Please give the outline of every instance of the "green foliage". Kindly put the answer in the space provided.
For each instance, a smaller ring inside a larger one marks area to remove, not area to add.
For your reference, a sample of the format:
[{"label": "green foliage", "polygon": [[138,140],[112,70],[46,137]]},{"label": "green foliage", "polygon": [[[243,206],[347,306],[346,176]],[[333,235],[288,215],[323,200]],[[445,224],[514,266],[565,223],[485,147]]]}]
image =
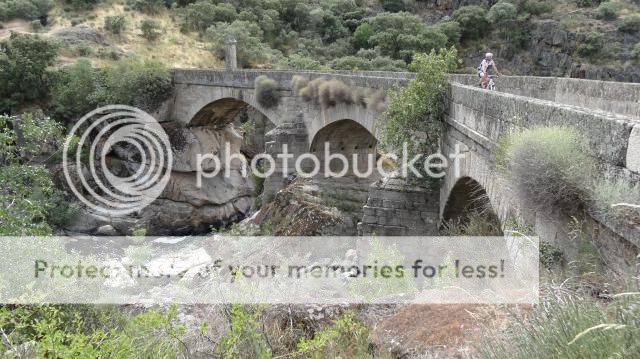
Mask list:
[{"label": "green foliage", "polygon": [[563,252],[556,247],[546,242],[541,240],[539,243],[539,261],[542,266],[548,270],[553,270],[557,268],[564,260],[564,256]]},{"label": "green foliage", "polygon": [[92,67],[91,62],[85,59],[80,59],[75,64],[62,68],[58,74],[59,80],[52,90],[52,97],[50,106],[58,116],[64,119],[70,119],[74,117],[84,115],[94,108],[99,99],[93,98],[101,79],[97,70]]},{"label": "green foliage", "polygon": [[287,59],[287,67],[294,69],[303,70],[319,70],[323,69],[322,63],[317,60],[304,55],[296,54],[291,54]]},{"label": "green foliage", "polygon": [[489,30],[489,24],[486,18],[487,12],[484,8],[474,5],[469,6],[464,6],[453,12],[452,17],[453,20],[459,23],[462,28],[462,35],[463,39],[477,39],[484,35]]},{"label": "green foliage", "polygon": [[437,24],[436,27],[438,30],[447,36],[447,47],[455,46],[459,45],[462,34],[462,29],[459,23],[455,21],[449,20],[447,21],[443,21]]},{"label": "green foliage", "polygon": [[531,0],[527,0],[523,6],[524,11],[533,15],[540,15],[545,13],[549,13],[553,11],[553,5],[547,1]]},{"label": "green foliage", "polygon": [[57,46],[36,36],[20,35],[13,33],[8,41],[7,40],[0,42],[0,113],[10,113],[14,107],[28,101],[47,99],[49,84],[51,80],[48,68],[52,66],[57,55]]},{"label": "green foliage", "polygon": [[596,6],[600,4],[601,0],[575,0],[576,5],[579,7],[592,7]]},{"label": "green foliage", "polygon": [[258,103],[266,108],[271,108],[277,106],[280,100],[280,94],[278,91],[278,85],[276,81],[264,75],[263,75],[256,78],[255,83],[255,91],[256,99]]},{"label": "green foliage", "polygon": [[100,0],[65,0],[65,2],[69,4],[75,8],[80,10],[85,9],[90,9],[95,5],[96,5],[102,1]]},{"label": "green foliage", "polygon": [[310,339],[304,339],[297,343],[297,356],[313,359],[328,358],[361,358],[368,357],[368,331],[364,324],[354,319],[353,314],[347,314],[335,320],[332,325],[319,331]]},{"label": "green foliage", "polygon": [[583,57],[589,57],[597,54],[601,51],[603,46],[602,39],[603,38],[602,34],[595,32],[591,32],[586,35],[584,42],[579,45],[576,50],[579,55]]},{"label": "green foliage", "polygon": [[505,26],[509,24],[515,20],[517,16],[517,10],[516,6],[508,2],[499,2],[493,5],[487,14],[487,20],[496,26]]},{"label": "green foliage", "polygon": [[180,13],[182,21],[181,29],[189,31],[193,31],[204,32],[210,26],[216,23],[221,22],[230,23],[237,19],[238,15],[234,6],[228,3],[214,4],[213,2],[205,0],[201,0],[194,3],[187,5]]},{"label": "green foliage", "polygon": [[258,319],[264,308],[263,306],[255,306],[246,308],[239,304],[232,304],[230,315],[230,327],[228,332],[220,340],[217,350],[220,356],[226,359],[239,358],[243,357],[261,359],[271,358],[271,353],[268,344],[260,330],[261,330]]},{"label": "green foliage", "polygon": [[[367,19],[368,27],[363,24],[356,30],[356,43],[362,43],[366,41],[368,46],[362,48],[367,48],[376,47],[383,56],[388,56],[394,59],[402,59],[409,63],[413,54],[417,52],[428,52],[434,49],[439,49],[447,45],[448,40],[447,36],[437,27],[431,27],[426,25],[420,17],[406,12],[398,13],[383,13],[371,18]],[[365,41],[365,35],[370,35]]]},{"label": "green foliage", "polygon": [[602,19],[609,20],[615,20],[618,16],[618,11],[617,6],[613,3],[609,1],[601,3],[597,10],[598,12],[598,17]]},{"label": "green foliage", "polygon": [[579,203],[583,203],[586,198],[586,189],[595,167],[594,160],[590,155],[590,151],[582,134],[573,128],[560,126],[547,126],[523,130],[500,139],[498,145],[493,154],[498,167],[504,170],[527,205],[538,209],[547,210],[553,208],[560,208],[570,211],[574,211]]},{"label": "green foliage", "polygon": [[[415,55],[409,69],[417,74],[410,82],[408,87],[399,90],[391,94],[388,106],[383,115],[382,139],[381,144],[386,149],[391,151],[401,149],[405,142],[408,146],[409,157],[419,154],[431,154],[437,152],[439,140],[442,133],[442,117],[444,113],[445,96],[447,80],[447,74],[456,68],[457,52],[454,48],[437,51],[433,50],[430,54],[419,54]],[[419,142],[417,138],[423,139]]]},{"label": "green foliage", "polygon": [[636,33],[640,31],[640,15],[631,15],[624,18],[618,28],[619,32],[632,33]]},{"label": "green foliage", "polygon": [[159,13],[165,6],[165,0],[132,0],[128,2],[132,9],[147,14],[151,14],[151,15]]},{"label": "green foliage", "polygon": [[382,5],[384,10],[390,12],[397,12],[404,11],[405,9],[405,5],[403,0],[382,0]]},{"label": "green foliage", "polygon": [[0,20],[20,19],[29,20],[35,20],[42,17],[46,17],[53,6],[53,2],[50,0],[4,0],[0,2]]},{"label": "green foliage", "polygon": [[636,60],[636,61],[640,60],[640,43],[638,43],[634,46],[633,51],[633,55]]},{"label": "green foliage", "polygon": [[640,298],[637,292],[615,298],[609,303],[588,297],[583,298],[570,296],[566,294],[554,293],[555,295],[544,298],[542,303],[536,307],[532,315],[516,318],[509,327],[499,333],[489,329],[476,346],[481,357],[496,358],[578,358],[586,357],[601,358],[621,357],[626,358],[638,357],[640,353],[640,342],[636,340],[640,329]]},{"label": "green foliage", "polygon": [[[55,197],[57,193],[54,187],[48,171],[44,165],[32,160],[49,152],[54,152],[62,140],[63,128],[54,121],[48,118],[37,120],[31,114],[25,113],[20,118],[0,115],[0,181],[3,185],[0,190],[0,235],[51,235],[51,228],[47,220],[50,211],[55,205]],[[21,134],[21,141],[18,141],[18,130]]]},{"label": "green foliage", "polygon": [[362,71],[371,70],[370,61],[364,58],[355,56],[345,56],[332,61],[331,66],[332,69],[341,70],[345,70]]},{"label": "green foliage", "polygon": [[61,358],[130,358],[134,357],[161,358],[177,357],[184,354],[186,350],[182,341],[185,331],[185,327],[174,324],[177,313],[175,306],[168,309],[165,314],[155,310],[147,310],[139,314],[130,316],[122,312],[122,308],[107,306],[98,306],[70,305],[64,306],[44,305],[42,306],[3,306],[0,310],[0,325],[6,336],[0,345],[0,349],[4,352],[19,346],[28,345],[29,351],[34,357]]},{"label": "green foliage", "polygon": [[231,23],[218,23],[208,28],[205,35],[212,45],[212,49],[220,58],[224,58],[224,43],[227,38],[232,37],[236,39],[243,46],[238,46],[237,51],[238,62],[240,66],[246,67],[252,64],[263,63],[273,60],[277,54],[262,41],[264,33],[257,24],[245,21],[237,20]]},{"label": "green foliage", "polygon": [[157,21],[153,19],[144,19],[141,23],[140,28],[142,32],[142,37],[151,42],[157,40],[162,34],[162,29],[161,24]]},{"label": "green foliage", "polygon": [[122,15],[115,15],[113,16],[106,16],[104,22],[104,26],[105,30],[113,34],[119,35],[124,29],[126,25],[126,17]]}]

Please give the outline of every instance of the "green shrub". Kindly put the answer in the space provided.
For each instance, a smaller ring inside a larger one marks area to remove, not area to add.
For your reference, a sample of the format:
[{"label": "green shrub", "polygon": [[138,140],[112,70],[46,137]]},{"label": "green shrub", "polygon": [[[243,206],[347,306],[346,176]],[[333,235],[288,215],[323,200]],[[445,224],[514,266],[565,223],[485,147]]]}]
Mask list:
[{"label": "green shrub", "polygon": [[96,56],[101,59],[114,60],[114,61],[120,59],[121,55],[119,52],[112,48],[106,47],[100,47],[96,52]]},{"label": "green shrub", "polygon": [[497,147],[494,151],[494,156],[499,168],[504,169],[520,196],[530,208],[545,210],[556,208],[573,211],[577,208],[577,204],[583,203],[588,199],[585,193],[594,172],[594,161],[584,138],[576,129],[562,126],[548,126],[523,130],[500,139]]},{"label": "green shrub", "polygon": [[162,34],[162,29],[160,24],[158,21],[151,19],[144,19],[141,23],[140,28],[142,32],[142,37],[151,42],[157,40]]},{"label": "green shrub", "polygon": [[447,36],[447,46],[455,46],[459,45],[462,34],[462,29],[459,23],[455,21],[443,21],[435,25],[441,32]]},{"label": "green shrub", "polygon": [[640,15],[631,15],[624,18],[618,28],[619,31],[627,33],[637,33],[640,29]]},{"label": "green shrub", "polygon": [[[41,164],[29,163],[33,157],[55,152],[62,142],[63,138],[63,127],[54,121],[48,118],[37,120],[31,113],[24,113],[20,118],[0,115],[0,180],[2,184],[0,188],[0,203],[5,203],[0,208],[0,235],[52,235],[52,229],[47,220],[50,212],[55,206],[57,192],[54,187],[49,173],[46,167]],[[19,142],[18,132],[16,128],[20,129],[21,137]]]},{"label": "green shrub", "polygon": [[58,75],[58,79],[51,90],[52,96],[50,103],[50,107],[58,118],[68,120],[84,115],[97,106],[99,100],[95,97],[95,93],[100,85],[101,78],[98,70],[93,68],[90,61],[85,59],[80,59],[75,63],[60,69]]},{"label": "green shrub", "polygon": [[188,5],[182,10],[180,14],[182,22],[181,27],[184,30],[204,32],[210,26],[216,23],[221,22],[231,23],[237,19],[238,15],[234,6],[228,3],[214,4],[213,2],[201,0]]},{"label": "green shrub", "polygon": [[131,0],[128,4],[135,10],[145,14],[151,14],[151,15],[159,13],[165,6],[165,0]]},{"label": "green shrub", "polygon": [[[419,52],[428,52],[434,49],[439,49],[447,45],[448,37],[437,26],[427,26],[421,18],[415,15],[404,12],[398,13],[385,13],[379,14],[367,20],[368,25],[360,25],[356,31],[363,30],[356,36],[361,36],[357,42],[362,42],[368,44],[367,48],[373,47],[378,49],[381,55],[390,57],[394,59],[401,59],[410,62],[414,53]],[[365,39],[365,35],[371,35]]]},{"label": "green shrub", "polygon": [[212,43],[212,49],[220,58],[224,58],[224,43],[227,38],[232,37],[236,39],[240,45],[237,49],[237,56],[238,62],[241,67],[247,67],[252,64],[267,63],[274,60],[277,55],[263,40],[264,32],[257,24],[245,21],[237,20],[231,23],[218,23],[208,28],[206,32],[206,38]]},{"label": "green shrub", "polygon": [[0,58],[0,113],[10,113],[15,106],[28,101],[47,99],[51,78],[48,68],[53,65],[57,54],[57,46],[51,42],[36,36],[22,35],[13,32],[9,39],[0,42],[0,50],[3,54]]},{"label": "green shrub", "polygon": [[601,51],[603,47],[602,38],[603,36],[599,33],[591,32],[586,35],[584,42],[579,45],[576,50],[579,55],[583,57],[589,57],[597,54]]},{"label": "green shrub", "polygon": [[72,6],[77,9],[90,9],[94,6],[101,2],[101,0],[64,0]]},{"label": "green shrub", "polygon": [[407,87],[392,93],[387,108],[384,113],[381,130],[381,147],[388,149],[401,149],[404,143],[408,144],[408,152],[410,157],[417,155],[436,153],[442,132],[442,122],[444,110],[447,73],[451,72],[456,68],[457,60],[457,52],[454,48],[437,51],[433,50],[430,54],[416,54],[409,69],[417,73]]},{"label": "green shrub", "polygon": [[113,34],[119,35],[124,29],[126,25],[126,17],[122,15],[115,15],[113,16],[106,16],[104,22],[104,26],[105,30]]},{"label": "green shrub", "polygon": [[78,57],[87,57],[92,55],[93,54],[93,50],[88,44],[84,43],[78,43],[80,44],[73,45],[70,49],[73,54]]},{"label": "green shrub", "polygon": [[[14,346],[28,346],[30,353],[35,357],[42,358],[46,357],[69,358],[73,357],[88,358],[129,358],[134,357],[157,358],[172,358],[186,356],[183,339],[186,330],[184,326],[176,324],[177,310],[174,305],[164,313],[151,309],[136,315],[130,315],[123,311],[122,307],[110,306],[68,305],[44,305],[42,306],[17,306],[0,308],[0,324],[6,336]],[[0,344],[0,350],[6,353],[9,349],[3,340]]]},{"label": "green shrub", "polygon": [[465,39],[475,39],[479,38],[485,34],[489,28],[489,24],[486,18],[487,11],[479,6],[473,5],[471,6],[464,6],[453,12],[452,17],[453,20],[459,23],[462,28],[462,37]]},{"label": "green shrub", "polygon": [[278,85],[276,81],[264,75],[255,78],[255,85],[256,99],[258,103],[266,108],[271,108],[277,106],[279,102],[281,97],[278,89]]},{"label": "green shrub", "polygon": [[499,2],[494,5],[490,9],[486,16],[488,21],[497,26],[504,26],[512,22],[516,19],[517,14],[517,10],[516,6],[508,2]]},{"label": "green shrub", "polygon": [[317,60],[304,55],[296,54],[291,54],[287,59],[287,67],[294,69],[303,70],[321,70],[323,67],[322,63]]},{"label": "green shrub", "polygon": [[384,10],[390,12],[397,12],[404,11],[405,9],[405,4],[403,0],[382,0],[382,5]]},{"label": "green shrub", "polygon": [[633,51],[633,55],[636,60],[640,60],[640,43],[638,43],[634,46]]},{"label": "green shrub", "polygon": [[230,329],[221,339],[217,348],[218,356],[224,358],[271,358],[271,352],[269,348],[269,344],[262,333],[259,318],[264,308],[263,306],[255,306],[246,308],[239,304],[233,304],[231,307]]},{"label": "green shrub", "polygon": [[331,64],[331,68],[337,70],[348,70],[359,71],[370,70],[370,62],[366,59],[360,57],[354,56],[346,56],[333,60]]},{"label": "green shrub", "polygon": [[523,7],[524,11],[529,13],[533,15],[540,15],[545,13],[549,13],[553,11],[553,5],[546,1],[532,0],[527,0]]},{"label": "green shrub", "polygon": [[597,10],[598,12],[598,17],[602,19],[609,20],[615,20],[618,16],[618,10],[615,4],[609,1],[601,3]]},{"label": "green shrub", "polygon": [[312,339],[303,339],[297,343],[297,357],[318,358],[362,358],[369,357],[368,344],[368,331],[366,326],[355,319],[352,314],[347,314],[335,320],[334,320],[331,326],[323,329],[315,333]]},{"label": "green shrub", "polygon": [[593,7],[599,5],[601,2],[601,0],[575,0],[576,3],[578,7]]}]

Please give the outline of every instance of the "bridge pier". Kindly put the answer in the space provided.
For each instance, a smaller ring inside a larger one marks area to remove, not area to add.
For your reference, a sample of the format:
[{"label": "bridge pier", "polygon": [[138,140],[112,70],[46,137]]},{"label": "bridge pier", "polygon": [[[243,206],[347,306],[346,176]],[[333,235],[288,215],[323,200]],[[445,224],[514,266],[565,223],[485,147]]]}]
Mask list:
[{"label": "bridge pier", "polygon": [[358,224],[358,234],[363,235],[398,236],[427,235],[437,235],[439,220],[439,191],[407,184],[404,179],[396,178],[384,178],[370,186],[368,202],[364,207],[362,222]]},{"label": "bridge pier", "polygon": [[[295,172],[295,164],[297,157],[304,153],[308,153],[309,144],[308,135],[302,112],[290,121],[286,121],[277,126],[265,135],[270,139],[265,145],[265,152],[275,160],[275,171],[272,175],[267,177],[264,182],[264,186],[263,195],[265,199],[269,200],[281,189],[285,186],[288,177]],[[293,155],[288,158],[281,158],[285,151],[285,148],[287,153]]]}]

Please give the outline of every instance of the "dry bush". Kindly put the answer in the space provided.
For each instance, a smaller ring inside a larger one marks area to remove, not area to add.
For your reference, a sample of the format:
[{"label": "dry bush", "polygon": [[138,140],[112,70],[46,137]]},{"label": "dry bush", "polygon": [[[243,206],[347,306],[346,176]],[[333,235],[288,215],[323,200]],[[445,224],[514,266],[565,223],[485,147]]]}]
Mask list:
[{"label": "dry bush", "polygon": [[496,151],[498,163],[502,164],[506,170],[521,198],[532,208],[539,209],[559,208],[571,212],[587,199],[586,192],[588,181],[592,176],[595,170],[595,163],[586,144],[584,137],[576,129],[562,126],[550,126],[528,129],[511,135],[500,140]]},{"label": "dry bush", "polygon": [[280,95],[276,81],[266,76],[263,75],[256,78],[255,83],[256,99],[258,103],[266,108],[269,108],[277,106],[280,100]]},{"label": "dry bush", "polygon": [[292,89],[295,95],[300,95],[300,91],[308,85],[309,81],[309,80],[304,77],[298,75],[294,75],[292,78]]},{"label": "dry bush", "polygon": [[299,90],[298,95],[303,97],[304,101],[311,101],[319,99],[319,88],[323,83],[327,81],[325,77],[319,77],[308,82],[307,85]]},{"label": "dry bush", "polygon": [[368,107],[380,112],[384,111],[386,104],[386,93],[382,90],[371,90],[367,96],[366,101]]},{"label": "dry bush", "polygon": [[326,108],[340,104],[356,104],[365,107],[373,108],[378,111],[383,111],[386,104],[386,93],[382,90],[365,90],[352,87],[337,79],[328,79],[321,77],[314,79],[310,81],[301,76],[294,76],[292,79],[292,88],[295,94],[302,97],[306,101],[313,101]]},{"label": "dry bush", "polygon": [[341,81],[334,79],[332,79],[321,84],[319,88],[319,102],[324,108],[334,106],[338,104],[353,104],[352,92],[351,88]]}]

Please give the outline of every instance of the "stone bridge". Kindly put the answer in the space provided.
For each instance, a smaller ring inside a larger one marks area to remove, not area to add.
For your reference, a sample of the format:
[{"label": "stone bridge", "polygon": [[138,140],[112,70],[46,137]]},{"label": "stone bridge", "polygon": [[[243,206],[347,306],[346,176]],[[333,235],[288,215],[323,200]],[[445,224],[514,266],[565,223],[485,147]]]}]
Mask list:
[{"label": "stone bridge", "polygon": [[[442,221],[454,218],[480,198],[484,198],[504,225],[509,221],[532,224],[541,239],[554,243],[569,252],[577,252],[581,244],[571,240],[572,219],[562,213],[536,213],[524,208],[505,180],[490,166],[490,153],[499,137],[515,129],[547,124],[569,124],[584,132],[605,175],[621,175],[636,181],[640,179],[640,84],[630,84],[562,78],[502,77],[497,82],[499,91],[489,92],[478,88],[476,76],[451,75],[447,91],[446,132],[441,144],[442,153],[452,153],[457,146],[466,154],[458,176],[449,168],[441,189],[437,192],[410,186],[399,179],[373,179],[365,184],[369,191],[363,199],[363,215],[359,233],[386,235],[413,235],[436,234]],[[294,154],[318,151],[318,143],[331,142],[333,151],[352,153],[375,153],[378,136],[376,122],[380,116],[379,109],[354,103],[325,107],[304,100],[292,91],[292,78],[296,75],[311,79],[322,77],[340,80],[354,89],[389,91],[395,87],[405,86],[411,78],[411,73],[373,72],[331,72],[252,70],[211,70],[175,69],[174,74],[175,96],[165,109],[167,117],[185,126],[209,126],[220,128],[228,125],[242,109],[252,108],[262,113],[275,126],[265,151],[275,154],[280,144],[287,144]],[[640,245],[640,227],[606,220],[590,210],[589,222],[582,225],[590,228],[590,239],[610,267],[621,272],[635,271]],[[278,106],[266,108],[256,101],[255,78],[264,74],[276,81],[281,98]],[[280,181],[266,184],[265,191],[275,191],[283,185]]]}]

